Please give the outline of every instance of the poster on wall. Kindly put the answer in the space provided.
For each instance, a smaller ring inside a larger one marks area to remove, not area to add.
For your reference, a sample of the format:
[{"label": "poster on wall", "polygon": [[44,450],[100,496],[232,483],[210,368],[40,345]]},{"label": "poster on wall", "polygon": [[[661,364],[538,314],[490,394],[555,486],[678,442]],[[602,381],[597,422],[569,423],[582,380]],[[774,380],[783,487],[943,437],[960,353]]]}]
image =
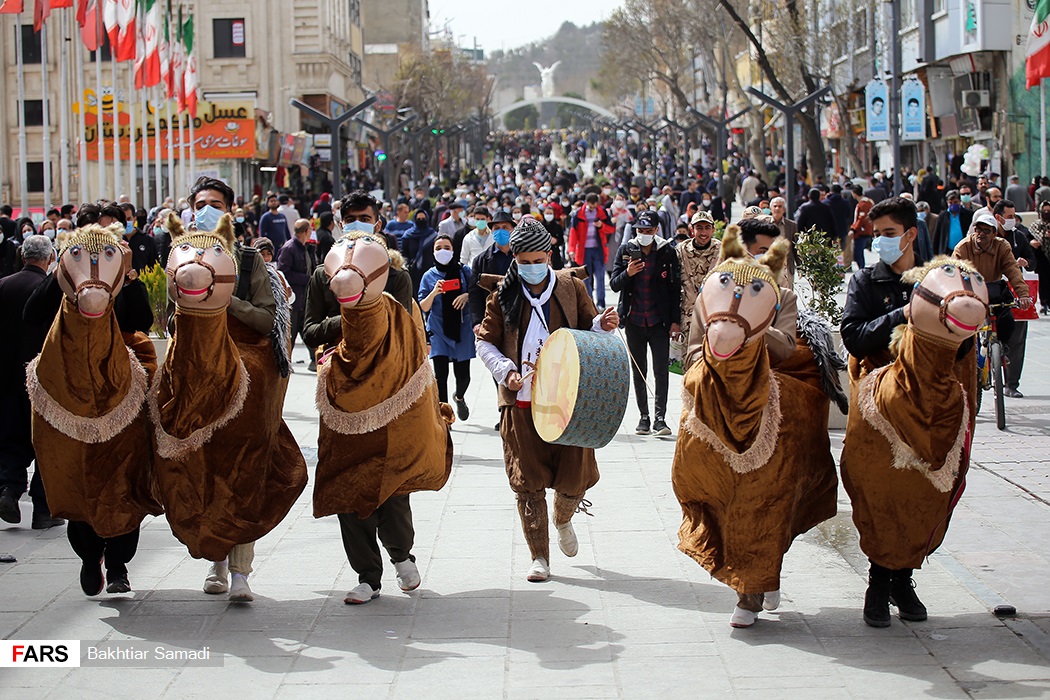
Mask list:
[{"label": "poster on wall", "polygon": [[923,84],[916,79],[912,78],[904,81],[901,88],[902,124],[902,136],[904,141],[920,141],[926,138],[925,91]]},{"label": "poster on wall", "polygon": [[866,117],[867,129],[866,140],[870,142],[889,140],[889,120],[888,89],[886,83],[880,80],[871,80],[865,88]]}]

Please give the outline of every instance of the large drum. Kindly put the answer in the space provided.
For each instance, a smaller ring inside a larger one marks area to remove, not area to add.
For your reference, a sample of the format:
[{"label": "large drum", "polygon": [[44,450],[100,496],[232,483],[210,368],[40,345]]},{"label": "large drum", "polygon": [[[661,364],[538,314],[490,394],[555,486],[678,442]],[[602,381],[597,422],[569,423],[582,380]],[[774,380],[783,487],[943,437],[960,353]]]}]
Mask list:
[{"label": "large drum", "polygon": [[630,368],[627,349],[616,335],[563,328],[551,334],[539,354],[532,392],[532,416],[538,433],[544,441],[553,444],[600,449],[610,442],[618,430],[625,415],[629,392]]}]

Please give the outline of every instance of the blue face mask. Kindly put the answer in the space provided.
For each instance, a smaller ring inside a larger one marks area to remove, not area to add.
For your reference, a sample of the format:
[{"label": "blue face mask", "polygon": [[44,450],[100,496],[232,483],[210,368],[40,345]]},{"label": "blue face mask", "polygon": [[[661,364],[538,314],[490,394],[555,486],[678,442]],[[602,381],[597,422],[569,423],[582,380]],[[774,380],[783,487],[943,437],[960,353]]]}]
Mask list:
[{"label": "blue face mask", "polygon": [[518,263],[518,267],[519,275],[526,283],[536,285],[540,284],[548,278],[549,272],[549,267],[547,263],[523,264]]},{"label": "blue face mask", "polygon": [[493,240],[496,245],[505,247],[509,245],[511,232],[504,229],[497,229],[492,232]]},{"label": "blue face mask", "polygon": [[224,213],[213,206],[207,205],[194,213],[194,221],[198,231],[210,232],[216,229],[220,219]]},{"label": "blue face mask", "polygon": [[918,212],[917,215],[918,220],[922,221],[926,221],[927,212]]},{"label": "blue face mask", "polygon": [[134,229],[134,224],[131,222],[127,222],[125,226],[125,231],[126,235],[131,235]]},{"label": "blue face mask", "polygon": [[369,223],[360,221],[352,221],[344,224],[342,230],[343,234],[350,234],[355,232],[368,233],[375,233],[375,226]]},{"label": "blue face mask", "polygon": [[892,265],[902,257],[904,250],[901,246],[903,236],[897,237],[878,236],[873,239],[872,244],[872,249],[886,265]]},{"label": "blue face mask", "polygon": [[236,217],[236,222],[239,223],[244,223],[245,219],[245,217],[243,216],[240,216]]},{"label": "blue face mask", "polygon": [[949,209],[950,213],[954,214],[958,214],[961,209],[961,204],[957,203],[953,203],[949,205]]}]

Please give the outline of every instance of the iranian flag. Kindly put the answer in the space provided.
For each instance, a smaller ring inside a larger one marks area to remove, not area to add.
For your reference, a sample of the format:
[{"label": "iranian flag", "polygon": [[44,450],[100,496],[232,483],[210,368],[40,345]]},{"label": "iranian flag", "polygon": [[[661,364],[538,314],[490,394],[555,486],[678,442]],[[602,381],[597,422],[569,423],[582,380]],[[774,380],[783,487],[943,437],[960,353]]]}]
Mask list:
[{"label": "iranian flag", "polygon": [[1026,87],[1029,89],[1040,84],[1042,79],[1050,76],[1050,0],[1038,0],[1028,38],[1026,68]]},{"label": "iranian flag", "polygon": [[136,86],[141,87],[151,87],[158,84],[161,80],[160,35],[161,31],[160,18],[159,0],[145,0],[139,7],[139,54],[136,58]]},{"label": "iranian flag", "polygon": [[194,16],[190,15],[183,26],[183,40],[185,55],[184,89],[186,106],[191,116],[195,117],[197,108],[199,82],[197,56],[194,44]]},{"label": "iranian flag", "polygon": [[137,41],[136,0],[117,0],[117,17],[119,28],[119,33],[115,58],[119,61],[135,61],[137,53]]},{"label": "iranian flag", "polygon": [[183,76],[184,68],[184,61],[182,41],[182,7],[178,11],[178,18],[175,25],[175,36],[171,38],[171,82],[169,88],[169,99],[175,99],[177,103],[177,112],[181,114],[186,108]]},{"label": "iranian flag", "polygon": [[170,23],[169,19],[170,15],[170,0],[169,5],[167,10],[163,14],[163,24],[159,25],[158,38],[159,39],[158,50],[160,78],[166,89],[167,98],[170,99],[173,87],[171,72],[170,49],[171,44],[169,39]]},{"label": "iranian flag", "polygon": [[119,0],[97,0],[102,2],[102,15],[103,25],[109,40],[111,55],[115,55],[116,49],[119,45],[119,37],[118,8]]},{"label": "iranian flag", "polygon": [[0,14],[18,14],[23,12],[24,8],[23,0],[0,0]]},{"label": "iranian flag", "polygon": [[104,31],[100,0],[79,0],[77,12],[77,22],[80,28],[81,38],[86,48],[90,51],[98,51],[103,44]]}]

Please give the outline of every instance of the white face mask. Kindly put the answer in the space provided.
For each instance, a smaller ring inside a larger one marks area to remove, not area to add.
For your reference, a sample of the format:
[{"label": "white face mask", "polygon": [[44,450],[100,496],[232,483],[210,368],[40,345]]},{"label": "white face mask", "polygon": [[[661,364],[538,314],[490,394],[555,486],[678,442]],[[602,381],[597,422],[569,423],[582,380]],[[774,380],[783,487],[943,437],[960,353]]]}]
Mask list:
[{"label": "white face mask", "polygon": [[453,250],[445,249],[442,249],[435,251],[434,255],[436,262],[442,265],[446,265],[451,262],[453,255]]},{"label": "white face mask", "polygon": [[653,244],[655,238],[654,234],[639,234],[636,238],[637,242],[643,247],[649,246]]},{"label": "white face mask", "polygon": [[544,218],[547,222],[551,222],[553,221],[555,217],[553,213],[554,212],[548,212],[544,214]]},{"label": "white face mask", "polygon": [[514,221],[519,221],[522,219],[522,215],[520,212],[516,212],[512,214],[512,217]]},{"label": "white face mask", "polygon": [[1004,219],[1003,224],[1003,229],[1006,231],[1011,231],[1015,229],[1016,224],[1016,220],[1013,218],[1007,218],[1009,219]]}]

